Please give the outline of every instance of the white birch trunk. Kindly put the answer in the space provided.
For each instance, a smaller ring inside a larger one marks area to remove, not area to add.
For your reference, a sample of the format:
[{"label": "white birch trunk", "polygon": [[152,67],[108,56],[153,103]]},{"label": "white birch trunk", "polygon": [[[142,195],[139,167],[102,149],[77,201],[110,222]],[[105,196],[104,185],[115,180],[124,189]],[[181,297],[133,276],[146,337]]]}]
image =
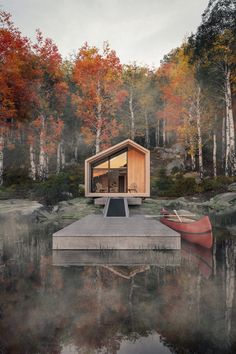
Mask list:
[{"label": "white birch trunk", "polygon": [[224,114],[222,121],[222,142],[221,163],[222,169],[224,169],[225,165],[226,148],[226,119]]},{"label": "white birch trunk", "polygon": [[225,175],[228,176],[229,174],[230,159],[229,153],[230,155],[230,147],[229,130],[229,122],[228,117],[226,114],[225,121]]},{"label": "white birch trunk", "polygon": [[78,160],[78,146],[76,145],[74,149],[74,154],[75,162],[79,161]]},{"label": "white birch trunk", "polygon": [[40,179],[44,180],[47,176],[47,158],[45,148],[46,150],[45,141],[45,134],[46,136],[45,127],[45,118],[42,114],[41,119],[42,126],[41,124],[40,139],[40,144],[39,161],[39,165],[38,174],[40,178]]},{"label": "white birch trunk", "polygon": [[191,163],[191,167],[192,171],[195,171],[196,169],[196,161],[195,146],[193,137],[190,136],[189,138],[190,150]]},{"label": "white birch trunk", "polygon": [[228,67],[226,70],[225,96],[226,108],[226,156],[225,169],[226,175],[234,175],[236,171],[235,147],[235,132],[232,105],[232,97],[230,81],[230,71]]},{"label": "white birch trunk", "polygon": [[57,175],[60,171],[61,169],[61,143],[59,143],[57,147],[57,165],[56,169]]},{"label": "white birch trunk", "polygon": [[129,99],[129,106],[131,123],[130,126],[130,136],[133,141],[135,138],[135,121],[133,105],[133,92],[131,88]]},{"label": "white birch trunk", "polygon": [[4,148],[4,138],[2,134],[0,132],[0,186],[3,185],[3,164],[4,150],[3,152]]},{"label": "white birch trunk", "polygon": [[101,95],[101,91],[100,82],[98,82],[97,91],[98,102],[97,107],[97,118],[96,135],[96,143],[95,141],[96,154],[99,153],[100,149],[101,138],[102,120],[102,112]]},{"label": "white birch trunk", "polygon": [[145,112],[144,114],[145,118],[145,137],[146,147],[149,148],[150,146],[149,131],[148,115],[146,111]]},{"label": "white birch trunk", "polygon": [[217,176],[217,146],[216,133],[214,130],[213,137],[213,166],[214,178],[218,177]]},{"label": "white birch trunk", "polygon": [[157,123],[157,124],[155,128],[155,147],[158,147],[160,143],[159,139],[160,137],[160,121],[158,118]]},{"label": "white birch trunk", "polygon": [[232,176],[233,175],[235,175],[236,169],[235,149],[235,131],[233,114],[232,105],[232,97],[230,81],[230,71],[229,69],[227,73],[226,88],[226,110],[228,118],[229,124],[229,129],[230,149],[230,162],[231,166],[230,167]]},{"label": "white birch trunk", "polygon": [[36,174],[37,172],[35,160],[35,153],[33,144],[31,143],[29,148],[30,158],[30,176],[35,182],[36,178]]},{"label": "white birch trunk", "polygon": [[60,150],[61,156],[61,169],[62,171],[65,167],[66,162],[65,151],[65,145],[63,140],[61,143],[61,152]]},{"label": "white birch trunk", "polygon": [[198,144],[199,162],[199,171],[200,177],[202,180],[204,171],[203,168],[203,160],[202,145],[202,141],[201,124],[201,118],[200,101],[201,89],[198,85],[197,100],[196,104],[197,114],[197,126],[198,140]]},{"label": "white birch trunk", "polygon": [[163,121],[163,128],[162,126],[163,132],[162,130],[163,138],[163,147],[167,146],[166,145],[166,122],[164,118]]},{"label": "white birch trunk", "polygon": [[196,169],[196,159],[195,154],[191,152],[191,167],[192,171],[195,171]]}]

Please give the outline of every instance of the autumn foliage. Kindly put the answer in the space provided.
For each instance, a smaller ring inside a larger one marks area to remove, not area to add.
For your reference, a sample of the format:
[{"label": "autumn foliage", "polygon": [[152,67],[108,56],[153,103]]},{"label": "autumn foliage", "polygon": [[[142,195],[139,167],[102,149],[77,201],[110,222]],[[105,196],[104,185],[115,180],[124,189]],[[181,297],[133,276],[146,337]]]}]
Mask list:
[{"label": "autumn foliage", "polygon": [[[35,180],[44,180],[51,174],[65,169],[67,165],[83,161],[86,157],[128,137],[151,149],[171,147],[177,143],[185,150],[185,168],[199,172],[202,179],[205,174],[215,175],[219,174],[236,175],[235,130],[235,84],[236,80],[235,63],[235,5],[233,0],[211,0],[202,18],[202,22],[197,31],[163,58],[159,68],[152,68],[134,63],[122,65],[115,51],[105,41],[102,50],[87,43],[83,44],[76,54],[69,59],[63,60],[55,43],[50,38],[45,38],[40,30],[36,30],[36,39],[34,43],[22,35],[19,29],[13,23],[10,14],[0,10],[0,184],[3,184],[3,171],[18,164],[28,171],[28,175]],[[8,157],[14,155],[14,150],[19,152],[19,160],[12,162]]]}]

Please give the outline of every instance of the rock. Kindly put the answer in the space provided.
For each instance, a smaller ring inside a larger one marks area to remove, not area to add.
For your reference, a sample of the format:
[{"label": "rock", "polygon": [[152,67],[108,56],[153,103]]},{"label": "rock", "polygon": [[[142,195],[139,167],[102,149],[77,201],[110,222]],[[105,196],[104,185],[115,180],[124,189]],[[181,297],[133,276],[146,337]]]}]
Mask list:
[{"label": "rock", "polygon": [[214,204],[215,203],[219,204],[222,203],[228,203],[232,204],[236,203],[236,192],[226,192],[228,193],[223,193],[219,194],[214,197],[210,199],[210,203]]},{"label": "rock", "polygon": [[170,174],[174,168],[178,169],[179,170],[183,170],[184,168],[184,162],[183,160],[179,158],[180,159],[176,159],[168,163],[166,167],[167,173],[168,174]]},{"label": "rock", "polygon": [[227,189],[229,192],[236,192],[236,182],[231,184],[230,184]]},{"label": "rock", "polygon": [[0,215],[3,216],[9,213],[13,213],[26,216],[30,216],[31,215],[37,211],[43,208],[43,205],[39,203],[36,201],[17,199],[11,199],[7,200],[1,200],[0,203]]},{"label": "rock", "polygon": [[60,205],[55,205],[52,210],[54,214],[55,213],[58,213],[59,209],[60,209],[59,206]]},{"label": "rock", "polygon": [[172,146],[172,150],[176,153],[183,155],[185,155],[185,150],[184,146],[178,143],[177,143]]}]

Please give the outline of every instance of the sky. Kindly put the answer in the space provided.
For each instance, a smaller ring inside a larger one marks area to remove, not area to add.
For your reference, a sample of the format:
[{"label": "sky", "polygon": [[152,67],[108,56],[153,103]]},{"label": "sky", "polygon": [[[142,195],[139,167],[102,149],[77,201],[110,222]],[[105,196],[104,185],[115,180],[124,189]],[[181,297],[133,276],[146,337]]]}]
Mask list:
[{"label": "sky", "polygon": [[35,29],[40,28],[45,36],[52,38],[64,58],[77,51],[86,41],[90,44],[102,49],[103,42],[108,41],[111,48],[115,50],[122,63],[126,64],[135,62],[140,65],[146,65],[158,67],[163,56],[181,44],[184,38],[196,30],[201,21],[201,15],[207,6],[209,0],[0,0],[1,9],[11,13],[15,24],[23,34],[33,39],[35,38]]}]

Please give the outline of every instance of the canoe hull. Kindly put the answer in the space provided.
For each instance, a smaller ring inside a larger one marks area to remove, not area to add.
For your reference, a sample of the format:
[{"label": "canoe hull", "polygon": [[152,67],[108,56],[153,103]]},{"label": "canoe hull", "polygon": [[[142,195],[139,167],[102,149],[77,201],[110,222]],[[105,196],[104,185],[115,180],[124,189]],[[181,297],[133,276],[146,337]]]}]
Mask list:
[{"label": "canoe hull", "polygon": [[168,215],[165,214],[165,216],[159,220],[167,226],[180,233],[182,238],[187,241],[201,246],[207,248],[211,248],[213,243],[212,227],[208,216],[205,216],[200,219],[196,221],[187,223],[188,222],[183,222],[173,221],[168,219]]}]

